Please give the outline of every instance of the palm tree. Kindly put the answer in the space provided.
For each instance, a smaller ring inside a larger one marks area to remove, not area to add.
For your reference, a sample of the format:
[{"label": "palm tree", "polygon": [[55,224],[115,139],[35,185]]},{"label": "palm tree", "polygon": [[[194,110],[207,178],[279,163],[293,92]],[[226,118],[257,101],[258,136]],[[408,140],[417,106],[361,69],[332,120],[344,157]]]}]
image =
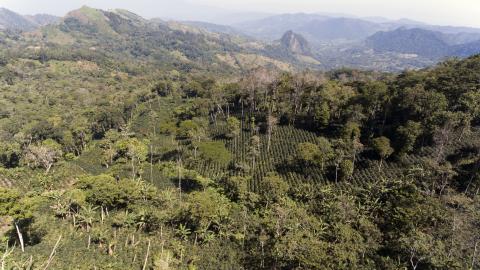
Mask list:
[{"label": "palm tree", "polygon": [[81,210],[78,216],[78,224],[89,232],[92,227],[93,227],[93,223],[95,222],[96,216],[97,215],[96,211],[99,207],[94,207],[90,204],[86,206],[82,206]]},{"label": "palm tree", "polygon": [[146,211],[145,210],[141,210],[137,217],[136,216],[134,223],[135,221],[135,227],[136,227],[138,231],[143,230],[148,224],[147,225],[148,219],[148,215]]},{"label": "palm tree", "polygon": [[191,230],[185,225],[184,224],[180,224],[179,228],[175,230],[175,233],[179,236],[185,241],[187,240],[189,235],[191,234]]},{"label": "palm tree", "polygon": [[92,205],[88,205],[86,206],[82,206],[82,207],[78,215],[78,224],[88,232],[88,241],[87,248],[89,248],[91,243],[91,236],[90,231],[93,226],[94,223],[97,215],[96,211],[99,207],[93,207]]}]

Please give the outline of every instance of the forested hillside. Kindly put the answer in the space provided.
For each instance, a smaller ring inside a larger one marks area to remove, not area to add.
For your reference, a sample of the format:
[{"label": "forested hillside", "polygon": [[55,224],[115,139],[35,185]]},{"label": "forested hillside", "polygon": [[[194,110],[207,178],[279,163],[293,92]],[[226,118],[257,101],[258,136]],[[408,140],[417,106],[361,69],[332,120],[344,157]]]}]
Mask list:
[{"label": "forested hillside", "polygon": [[[147,21],[127,11],[102,11],[84,7],[69,14],[58,24],[27,33],[2,32],[0,37],[0,264],[4,269],[396,269],[479,269],[480,217],[480,56],[448,60],[431,68],[394,74],[343,68],[326,72],[285,68],[287,64],[260,50],[252,51],[229,36],[216,35],[180,24]],[[294,33],[290,33],[290,47],[304,50]],[[255,65],[250,65],[246,55],[253,55]]]}]

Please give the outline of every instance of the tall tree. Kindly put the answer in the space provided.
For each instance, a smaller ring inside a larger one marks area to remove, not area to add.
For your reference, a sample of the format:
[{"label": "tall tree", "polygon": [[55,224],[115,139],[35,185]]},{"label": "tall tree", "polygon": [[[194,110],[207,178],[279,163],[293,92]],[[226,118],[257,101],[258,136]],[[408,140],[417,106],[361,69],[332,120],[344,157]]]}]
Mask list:
[{"label": "tall tree", "polygon": [[380,157],[379,171],[382,167],[383,161],[391,155],[393,154],[394,150],[391,146],[390,144],[390,140],[386,137],[378,137],[373,140],[372,145],[375,151]]}]

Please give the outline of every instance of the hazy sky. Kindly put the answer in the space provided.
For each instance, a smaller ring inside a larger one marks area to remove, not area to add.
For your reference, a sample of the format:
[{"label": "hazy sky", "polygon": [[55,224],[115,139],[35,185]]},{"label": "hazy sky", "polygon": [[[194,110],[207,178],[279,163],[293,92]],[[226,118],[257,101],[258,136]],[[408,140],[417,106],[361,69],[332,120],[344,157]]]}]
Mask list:
[{"label": "hazy sky", "polygon": [[239,12],[278,13],[305,12],[312,13],[321,12],[350,14],[360,16],[380,16],[394,19],[407,18],[435,24],[448,25],[455,25],[480,27],[480,0],[0,0],[0,5],[23,14],[48,13],[61,16],[67,12],[85,5],[104,9],[123,8],[128,9],[148,18],[155,17],[217,21],[225,19],[224,15],[230,12],[241,13]]}]

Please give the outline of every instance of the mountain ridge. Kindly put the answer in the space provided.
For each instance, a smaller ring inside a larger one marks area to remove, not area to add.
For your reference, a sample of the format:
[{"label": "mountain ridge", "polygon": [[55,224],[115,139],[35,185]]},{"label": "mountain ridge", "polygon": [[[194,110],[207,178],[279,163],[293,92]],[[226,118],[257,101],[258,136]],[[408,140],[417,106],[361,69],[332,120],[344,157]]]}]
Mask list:
[{"label": "mountain ridge", "polygon": [[435,59],[451,56],[461,56],[463,57],[478,53],[480,52],[480,37],[476,40],[471,41],[459,44],[450,44],[449,41],[450,35],[437,31],[428,30],[419,28],[412,28],[410,29],[403,27],[392,31],[384,32],[379,32],[369,37],[366,41],[368,46],[372,47],[375,51],[382,52],[394,52],[410,54],[416,54]]},{"label": "mountain ridge", "polygon": [[5,29],[23,31],[31,31],[47,25],[57,23],[60,19],[59,17],[47,14],[23,15],[17,13],[8,9],[0,7],[0,29]]}]

